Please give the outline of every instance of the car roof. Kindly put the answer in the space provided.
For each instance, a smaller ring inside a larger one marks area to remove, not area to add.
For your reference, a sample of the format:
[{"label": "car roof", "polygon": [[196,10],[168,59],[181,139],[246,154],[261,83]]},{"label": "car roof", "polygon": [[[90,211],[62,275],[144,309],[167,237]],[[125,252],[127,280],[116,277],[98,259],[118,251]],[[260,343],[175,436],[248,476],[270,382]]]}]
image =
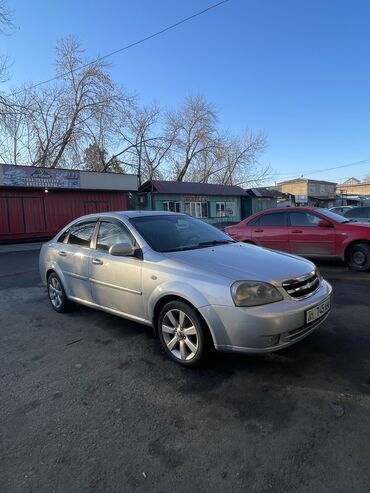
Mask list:
[{"label": "car roof", "polygon": [[156,211],[144,211],[131,210],[127,211],[98,212],[82,216],[81,216],[75,220],[80,220],[84,219],[102,217],[107,217],[111,218],[114,217],[119,219],[126,218],[144,217],[153,216],[160,216],[181,215],[185,215],[178,212]]},{"label": "car roof", "polygon": [[295,211],[293,212],[300,211],[307,211],[314,212],[318,210],[320,208],[310,207],[298,207],[292,206],[294,207],[278,207],[266,209],[257,212],[253,215],[259,215],[268,212],[284,212]]}]

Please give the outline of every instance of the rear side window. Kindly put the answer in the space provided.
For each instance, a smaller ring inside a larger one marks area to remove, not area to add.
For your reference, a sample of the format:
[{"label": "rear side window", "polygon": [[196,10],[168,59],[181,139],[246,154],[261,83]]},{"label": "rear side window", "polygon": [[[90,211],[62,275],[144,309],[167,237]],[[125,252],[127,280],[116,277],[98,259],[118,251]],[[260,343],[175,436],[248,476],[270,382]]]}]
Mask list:
[{"label": "rear side window", "polygon": [[370,208],[366,207],[361,207],[359,208],[351,209],[345,213],[345,217],[350,218],[369,218],[369,214]]},{"label": "rear side window", "polygon": [[259,217],[260,216],[256,217],[247,223],[249,227],[250,226],[255,226],[259,224]]},{"label": "rear side window", "polygon": [[262,226],[286,226],[286,215],[283,211],[279,213],[274,213],[264,214],[260,216],[259,217],[259,225]]},{"label": "rear side window", "polygon": [[96,221],[92,222],[86,222],[80,223],[73,225],[70,229],[70,233],[68,239],[68,244],[77,245],[83,247],[90,247],[90,242],[96,225]]},{"label": "rear side window", "polygon": [[96,250],[101,250],[108,251],[111,246],[118,243],[128,243],[134,247],[136,242],[131,234],[124,225],[119,224],[114,222],[101,221],[97,238]]},{"label": "rear side window", "polygon": [[65,230],[58,238],[57,241],[63,243],[65,243],[70,231],[70,229]]}]

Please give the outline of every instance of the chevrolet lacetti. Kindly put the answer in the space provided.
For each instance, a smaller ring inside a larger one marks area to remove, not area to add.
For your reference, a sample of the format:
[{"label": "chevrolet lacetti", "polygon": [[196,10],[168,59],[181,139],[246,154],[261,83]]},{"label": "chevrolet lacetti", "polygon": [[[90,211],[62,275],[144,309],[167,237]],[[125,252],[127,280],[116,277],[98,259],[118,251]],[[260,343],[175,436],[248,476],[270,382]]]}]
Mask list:
[{"label": "chevrolet lacetti", "polygon": [[195,366],[213,346],[216,350],[246,353],[259,353],[275,351],[293,344],[314,331],[326,318],[330,310],[332,287],[321,276],[314,264],[305,259],[236,241],[217,229],[201,221],[181,213],[125,211],[90,215],[79,218],[64,228],[54,239],[43,245],[40,255],[40,269],[42,280],[46,284],[51,305],[58,312],[67,312],[73,301],[151,326],[169,357],[182,365]]}]

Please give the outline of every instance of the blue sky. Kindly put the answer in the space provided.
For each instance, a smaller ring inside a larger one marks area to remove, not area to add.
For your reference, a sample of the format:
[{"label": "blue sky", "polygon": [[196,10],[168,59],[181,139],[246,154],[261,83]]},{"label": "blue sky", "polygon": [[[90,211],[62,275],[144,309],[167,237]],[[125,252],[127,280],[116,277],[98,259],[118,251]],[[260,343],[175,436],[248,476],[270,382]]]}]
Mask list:
[{"label": "blue sky", "polygon": [[[366,0],[232,0],[226,4],[150,41],[111,58],[112,77],[147,102],[155,101],[165,107],[175,107],[188,93],[202,93],[217,106],[223,126],[231,131],[239,132],[246,128],[265,131],[270,145],[261,160],[276,170],[276,181],[301,175],[337,181],[354,175],[361,178],[370,173],[370,162],[325,172],[320,170],[370,159],[370,28],[370,2]],[[212,4],[216,0],[143,0],[139,2],[131,0],[77,0],[11,0],[18,30],[12,35],[1,39],[1,51],[6,50],[14,60],[12,86],[24,81],[39,81],[54,75],[54,47],[58,38],[71,34],[79,38],[91,58],[124,46]]]}]

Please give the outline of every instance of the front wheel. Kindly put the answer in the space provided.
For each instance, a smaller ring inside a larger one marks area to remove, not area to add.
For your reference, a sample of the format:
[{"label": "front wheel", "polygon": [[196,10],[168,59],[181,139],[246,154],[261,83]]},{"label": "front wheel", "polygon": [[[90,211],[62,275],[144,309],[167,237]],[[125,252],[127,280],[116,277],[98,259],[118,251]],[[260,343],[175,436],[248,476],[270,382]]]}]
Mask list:
[{"label": "front wheel", "polygon": [[57,274],[53,272],[49,276],[47,282],[47,286],[49,299],[52,306],[55,311],[62,313],[69,311],[71,307],[71,303],[68,299],[65,292],[64,288]]},{"label": "front wheel", "polygon": [[370,246],[365,243],[359,243],[352,246],[349,251],[347,261],[349,268],[359,271],[366,271],[370,270]]},{"label": "front wheel", "polygon": [[210,347],[211,341],[210,334],[196,311],[184,302],[178,301],[173,301],[166,304],[161,311],[158,320],[158,332],[160,340],[165,351],[171,359],[184,366],[196,366],[203,360]]}]

